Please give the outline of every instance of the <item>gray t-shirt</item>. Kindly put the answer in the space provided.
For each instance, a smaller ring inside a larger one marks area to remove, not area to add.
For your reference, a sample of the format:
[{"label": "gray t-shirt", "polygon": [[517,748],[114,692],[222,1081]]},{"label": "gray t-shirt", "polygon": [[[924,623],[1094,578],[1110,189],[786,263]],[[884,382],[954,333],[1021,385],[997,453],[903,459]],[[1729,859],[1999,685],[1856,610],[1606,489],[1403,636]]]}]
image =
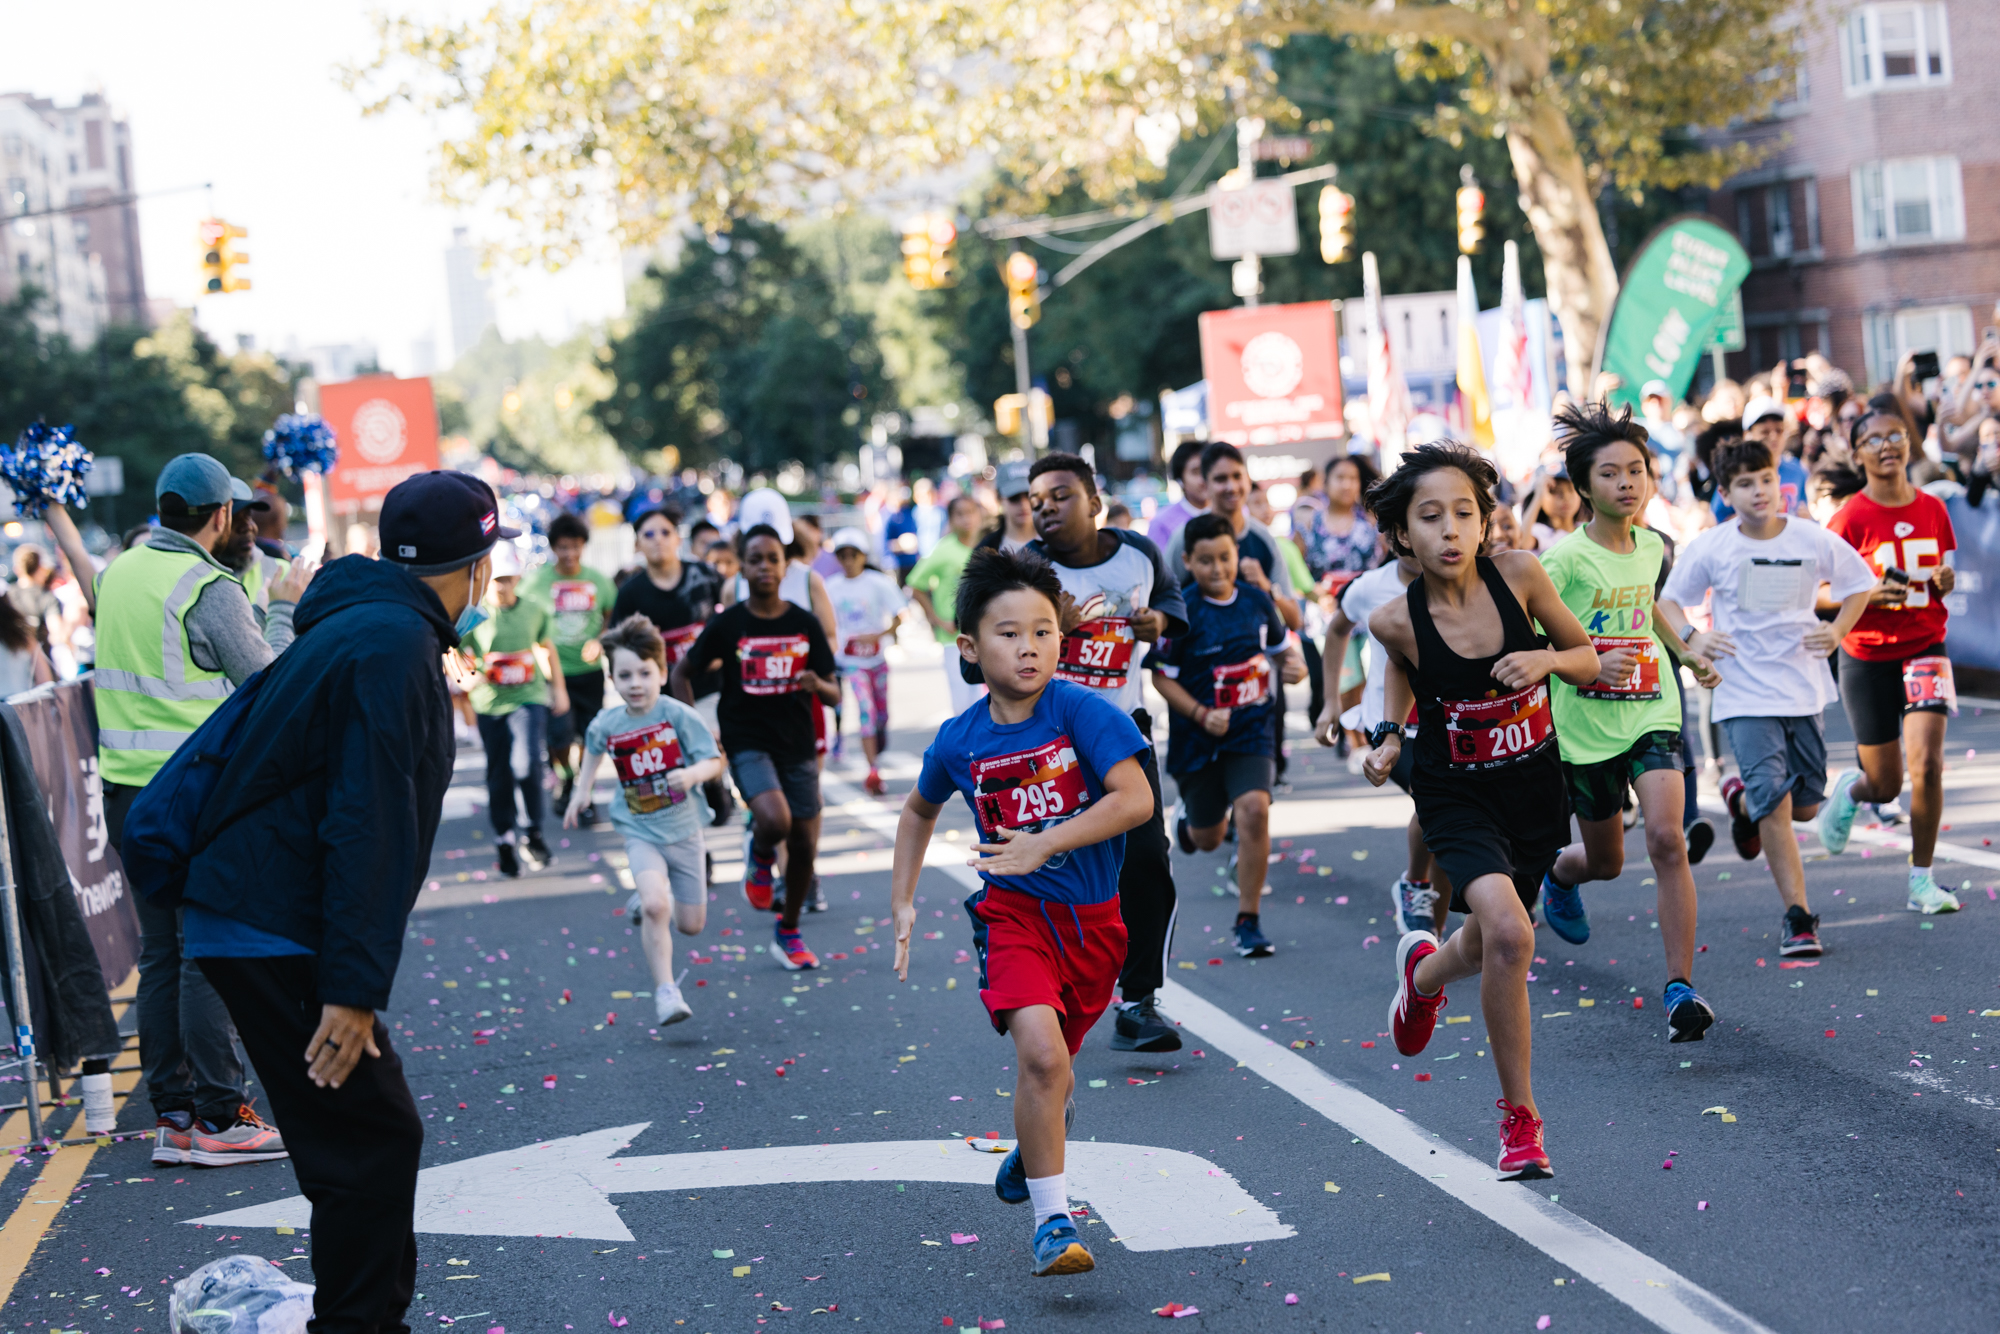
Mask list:
[{"label": "gray t-shirt", "polygon": [[619,787],[610,810],[611,824],[626,836],[663,844],[682,841],[699,835],[701,823],[693,793],[675,792],[667,782],[668,773],[716,757],[720,753],[706,724],[694,710],[663,693],[652,709],[635,716],[622,702],[597,714],[586,731],[584,748],[592,755],[610,755]]}]

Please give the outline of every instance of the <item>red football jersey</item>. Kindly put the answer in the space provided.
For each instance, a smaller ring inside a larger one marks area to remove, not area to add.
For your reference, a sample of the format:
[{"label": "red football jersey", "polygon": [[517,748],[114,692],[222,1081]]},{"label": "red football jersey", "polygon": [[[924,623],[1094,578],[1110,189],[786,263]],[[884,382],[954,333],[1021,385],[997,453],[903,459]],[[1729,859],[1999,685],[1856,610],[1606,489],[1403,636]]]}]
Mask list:
[{"label": "red football jersey", "polygon": [[1929,578],[1944,562],[1944,554],[1956,549],[1954,530],[1944,503],[1920,490],[1911,504],[1897,508],[1883,507],[1862,493],[1850,497],[1830,519],[1828,529],[1854,546],[1879,574],[1898,567],[1910,576],[1908,596],[1902,608],[1869,606],[1842,644],[1854,658],[1872,661],[1899,661],[1945,640],[1948,611]]}]

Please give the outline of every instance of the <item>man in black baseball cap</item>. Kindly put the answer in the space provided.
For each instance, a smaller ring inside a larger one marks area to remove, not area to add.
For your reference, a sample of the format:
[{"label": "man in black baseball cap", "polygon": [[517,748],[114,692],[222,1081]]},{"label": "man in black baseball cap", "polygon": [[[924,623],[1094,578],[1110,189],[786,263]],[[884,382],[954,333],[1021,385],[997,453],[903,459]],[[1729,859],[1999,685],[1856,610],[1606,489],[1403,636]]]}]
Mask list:
[{"label": "man in black baseball cap", "polygon": [[428,865],[455,756],[450,701],[441,663],[479,613],[496,543],[519,535],[502,524],[492,488],[465,474],[433,472],[408,478],[385,497],[379,523],[383,560],[349,555],[321,569],[295,610],[295,642],[266,672],[236,752],[205,811],[184,894],[185,945],[225,1003],[280,1120],[301,1190],[313,1204],[315,1328],[321,1334],[370,1334],[402,1328],[417,1269],[412,1211],[424,1131],[388,1033],[374,1013],[387,1005],[408,918]]}]

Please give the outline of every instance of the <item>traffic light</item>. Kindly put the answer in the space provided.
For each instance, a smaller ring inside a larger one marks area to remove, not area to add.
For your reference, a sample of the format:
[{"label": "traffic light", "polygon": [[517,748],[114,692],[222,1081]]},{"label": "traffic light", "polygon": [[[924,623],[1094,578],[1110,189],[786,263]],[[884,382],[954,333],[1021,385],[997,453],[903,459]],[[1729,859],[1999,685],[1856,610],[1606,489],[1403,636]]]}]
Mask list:
[{"label": "traffic light", "polygon": [[1008,290],[1010,319],[1017,328],[1026,329],[1032,327],[1040,318],[1039,279],[1039,266],[1033,256],[1024,251],[1017,250],[1009,254],[1003,266],[1003,272]]},{"label": "traffic light", "polygon": [[198,238],[202,254],[203,294],[220,294],[251,289],[251,279],[234,274],[235,269],[250,262],[248,254],[234,248],[234,241],[247,237],[247,229],[231,225],[220,219],[211,218],[201,221],[198,230]]},{"label": "traffic light", "polygon": [[1340,190],[1337,186],[1330,184],[1322,188],[1319,199],[1320,251],[1324,263],[1335,264],[1346,259],[1353,243],[1352,226],[1353,197]]},{"label": "traffic light", "polygon": [[958,232],[950,214],[942,210],[933,210],[907,220],[903,226],[901,246],[906,277],[915,290],[932,290],[953,285],[956,281],[955,256],[952,252]]},{"label": "traffic light", "polygon": [[1461,168],[1461,186],[1456,193],[1458,245],[1461,252],[1468,255],[1477,253],[1483,241],[1482,217],[1485,201],[1469,163]]}]

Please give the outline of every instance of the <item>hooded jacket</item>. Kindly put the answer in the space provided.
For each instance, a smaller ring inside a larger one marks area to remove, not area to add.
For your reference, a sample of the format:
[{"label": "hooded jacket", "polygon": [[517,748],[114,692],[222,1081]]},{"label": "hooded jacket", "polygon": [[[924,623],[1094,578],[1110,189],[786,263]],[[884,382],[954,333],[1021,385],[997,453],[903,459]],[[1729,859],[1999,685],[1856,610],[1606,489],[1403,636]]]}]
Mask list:
[{"label": "hooded jacket", "polygon": [[351,556],[334,561],[317,574],[295,612],[296,641],[269,667],[243,739],[202,816],[185,891],[186,900],[301,944],[317,954],[321,1003],[380,1009],[388,1002],[407,920],[428,864],[453,766],[454,740],[440,655],[457,640],[442,603],[428,585],[393,563]]}]

